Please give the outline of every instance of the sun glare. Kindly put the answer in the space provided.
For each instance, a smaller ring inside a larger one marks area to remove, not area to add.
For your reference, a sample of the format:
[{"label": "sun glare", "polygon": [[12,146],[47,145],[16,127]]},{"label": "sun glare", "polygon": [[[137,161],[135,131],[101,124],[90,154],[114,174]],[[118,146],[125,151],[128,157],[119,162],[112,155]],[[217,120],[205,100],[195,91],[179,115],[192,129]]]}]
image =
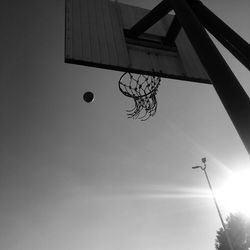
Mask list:
[{"label": "sun glare", "polygon": [[232,174],[228,181],[223,186],[223,187],[215,192],[219,203],[223,210],[228,213],[233,212],[239,212],[243,213],[247,216],[250,217],[250,171],[245,171],[238,173]]}]

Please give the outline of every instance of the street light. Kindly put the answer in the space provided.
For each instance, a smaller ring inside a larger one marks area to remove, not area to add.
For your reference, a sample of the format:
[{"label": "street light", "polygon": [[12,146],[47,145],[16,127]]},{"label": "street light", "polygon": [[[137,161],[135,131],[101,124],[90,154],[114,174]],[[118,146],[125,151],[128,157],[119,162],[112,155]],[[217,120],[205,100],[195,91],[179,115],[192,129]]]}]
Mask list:
[{"label": "street light", "polygon": [[206,179],[209,187],[212,194],[213,199],[218,213],[223,227],[225,232],[225,234],[228,244],[230,248],[230,250],[234,250],[233,247],[232,243],[231,241],[227,230],[223,219],[221,213],[216,199],[210,182],[206,169],[206,158],[202,158],[202,160],[203,166],[196,166],[192,167],[192,169],[196,169],[200,168],[205,174]]}]

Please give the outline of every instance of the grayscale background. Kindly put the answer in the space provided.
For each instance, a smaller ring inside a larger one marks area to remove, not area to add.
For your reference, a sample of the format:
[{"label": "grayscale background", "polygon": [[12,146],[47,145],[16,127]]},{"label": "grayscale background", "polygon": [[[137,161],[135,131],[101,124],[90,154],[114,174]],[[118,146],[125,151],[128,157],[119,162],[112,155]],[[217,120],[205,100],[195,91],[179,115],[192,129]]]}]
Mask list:
[{"label": "grayscale background", "polygon": [[[126,119],[126,111],[134,103],[119,92],[117,84],[121,73],[117,72],[74,65],[64,64],[64,0],[32,0],[20,1],[1,1],[0,28],[1,32],[0,47],[1,52],[0,71],[0,249],[5,250],[191,250],[213,250],[216,230],[221,226],[218,215],[208,192],[207,184],[202,173],[191,169],[194,165],[200,164],[201,157],[206,156],[208,160],[208,172],[214,187],[218,188],[231,171],[248,169],[250,161],[249,156],[212,86],[208,85],[163,79],[158,95],[158,112],[154,117],[144,122]],[[229,0],[203,0],[204,4],[242,36],[246,41],[250,42],[250,2],[246,0],[235,1]],[[219,45],[220,50],[224,56],[246,91],[250,96],[249,72]],[[159,1],[148,0],[124,2],[152,9]],[[95,92],[95,101],[89,105],[82,101],[82,94],[88,90]]]}]

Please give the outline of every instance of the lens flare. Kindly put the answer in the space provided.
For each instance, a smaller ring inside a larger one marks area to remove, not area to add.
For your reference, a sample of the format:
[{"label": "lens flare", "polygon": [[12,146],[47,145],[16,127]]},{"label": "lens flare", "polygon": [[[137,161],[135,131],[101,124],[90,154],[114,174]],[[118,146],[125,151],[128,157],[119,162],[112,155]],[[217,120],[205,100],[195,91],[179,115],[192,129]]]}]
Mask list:
[{"label": "lens flare", "polygon": [[233,212],[239,212],[243,213],[247,216],[250,217],[250,171],[243,171],[245,172],[236,173],[231,175],[229,179],[222,188],[218,190],[215,192],[216,196],[217,199],[221,206],[227,213]]}]

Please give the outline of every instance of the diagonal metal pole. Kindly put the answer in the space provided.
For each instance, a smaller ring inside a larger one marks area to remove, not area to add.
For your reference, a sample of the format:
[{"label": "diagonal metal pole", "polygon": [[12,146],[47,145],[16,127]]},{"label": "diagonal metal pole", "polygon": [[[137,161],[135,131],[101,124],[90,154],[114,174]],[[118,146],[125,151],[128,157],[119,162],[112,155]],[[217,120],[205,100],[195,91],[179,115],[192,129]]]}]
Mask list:
[{"label": "diagonal metal pole", "polygon": [[187,0],[190,5],[190,6],[195,12],[198,17],[204,20],[208,20],[218,31],[220,31],[221,35],[236,47],[238,47],[242,54],[245,54],[248,59],[250,58],[250,45],[240,36],[217,16],[211,11],[199,0]]},{"label": "diagonal metal pole", "polygon": [[173,46],[174,44],[174,42],[181,29],[181,26],[179,22],[177,17],[175,15],[165,37],[163,40],[163,43],[166,45]]},{"label": "diagonal metal pole", "polygon": [[185,0],[169,0],[179,20],[196,52],[200,60],[207,72],[219,97],[231,119],[248,153],[250,154],[250,100],[248,96],[231,70],[199,21],[190,7]]},{"label": "diagonal metal pole", "polygon": [[234,31],[226,24],[212,12],[198,0],[189,0],[190,6],[195,13],[199,20],[209,32],[229,50],[244,66],[250,70],[250,45]]},{"label": "diagonal metal pole", "polygon": [[140,20],[128,31],[127,36],[131,38],[134,38],[140,35],[141,34],[156,23],[158,21],[172,10],[172,6],[170,5],[168,0],[164,0],[161,2],[144,17]]},{"label": "diagonal metal pole", "polygon": [[[207,182],[209,187],[212,194],[213,199],[218,213],[220,219],[224,230],[225,234],[230,250],[234,250],[231,240],[229,236],[229,234],[225,224],[221,213],[216,199],[214,193],[209,179],[208,176],[206,169],[206,168],[201,169],[204,171]],[[204,164],[205,166],[205,163]]]},{"label": "diagonal metal pole", "polygon": [[202,158],[202,161],[204,166],[197,166],[193,167],[193,169],[200,168],[205,174],[206,179],[210,190],[212,195],[213,200],[215,204],[218,214],[224,230],[227,242],[229,246],[230,250],[234,250],[232,242],[229,236],[229,234],[223,219],[220,209],[218,204],[211,184],[206,170],[206,158]]}]

